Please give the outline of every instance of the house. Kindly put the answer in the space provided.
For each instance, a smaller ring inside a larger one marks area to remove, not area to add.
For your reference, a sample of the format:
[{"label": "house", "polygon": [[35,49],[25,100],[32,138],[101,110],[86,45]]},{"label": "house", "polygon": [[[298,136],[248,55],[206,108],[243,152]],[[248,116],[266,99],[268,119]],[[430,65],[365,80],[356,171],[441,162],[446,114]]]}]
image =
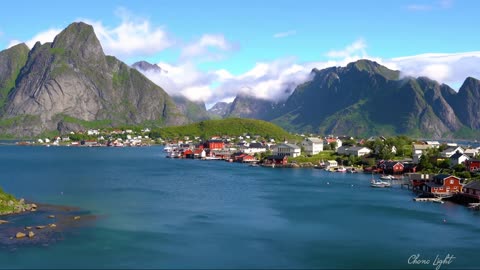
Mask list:
[{"label": "house", "polygon": [[376,166],[380,168],[381,168],[384,174],[400,174],[404,172],[404,167],[403,163],[396,161],[380,161],[380,163]]},{"label": "house", "polygon": [[264,163],[268,165],[274,164],[277,165],[286,165],[288,162],[288,157],[285,155],[273,155],[267,157]]},{"label": "house", "polygon": [[423,152],[430,148],[432,148],[432,146],[431,145],[423,144],[413,144],[413,154],[421,154],[419,155],[423,154]]},{"label": "house", "polygon": [[467,160],[470,158],[466,155],[458,151],[450,157],[450,166],[452,167],[456,165],[462,164]]},{"label": "house", "polygon": [[265,152],[267,151],[266,146],[261,143],[250,143],[248,147],[244,149],[244,153],[252,154]]},{"label": "house", "polygon": [[470,157],[470,158],[474,158],[478,155],[479,151],[478,149],[474,148],[469,148],[471,149],[466,149],[464,152],[464,154]]},{"label": "house", "polygon": [[335,160],[327,160],[325,164],[327,168],[330,167],[330,168],[333,167],[338,167],[338,162]]},{"label": "house", "polygon": [[458,146],[454,147],[449,147],[440,153],[441,158],[442,157],[449,158],[456,153],[459,152],[463,154],[464,153],[464,149],[462,147]]},{"label": "house", "polygon": [[188,158],[193,159],[195,157],[194,152],[193,150],[189,149],[188,149],[183,152],[183,156],[184,158]]},{"label": "house", "polygon": [[425,141],[425,144],[431,147],[432,148],[438,148],[440,145],[441,144],[437,141]]},{"label": "house", "polygon": [[462,188],[463,186],[460,182],[460,178],[450,175],[444,174],[440,174],[433,177],[433,181],[425,183],[423,190],[425,193],[437,196],[447,196],[462,192]]},{"label": "house", "polygon": [[417,165],[415,163],[409,162],[405,162],[403,163],[404,169],[403,173],[415,173],[417,169]]},{"label": "house", "polygon": [[336,145],[335,149],[331,149],[336,151],[338,148],[342,146],[342,141],[340,139],[336,138],[329,137],[324,140],[324,144],[326,145],[330,145],[332,143],[336,143]]},{"label": "house", "polygon": [[254,156],[250,155],[244,154],[240,159],[239,161],[243,163],[246,163],[257,162],[256,158]]},{"label": "house", "polygon": [[476,172],[480,171],[480,160],[474,159],[470,159],[465,161],[465,165],[468,171],[472,172]]},{"label": "house", "polygon": [[367,155],[371,153],[371,149],[370,149],[366,147],[354,146],[355,147],[347,146],[342,146],[337,149],[337,153],[339,154],[346,155],[350,156],[351,155],[359,157]]},{"label": "house", "polygon": [[274,147],[273,147],[272,151],[273,155],[277,156],[283,156],[281,155],[287,156],[296,157],[300,156],[301,152],[301,148],[299,146],[292,144],[285,143],[283,144],[279,144]]},{"label": "house", "polygon": [[225,146],[223,141],[221,140],[207,140],[207,141],[204,146],[204,147],[212,150],[217,150],[225,148],[223,147]]},{"label": "house", "polygon": [[477,200],[477,202],[480,201],[480,181],[472,181],[464,186],[463,189],[462,194],[463,196],[472,198]]},{"label": "house", "polygon": [[319,138],[312,137],[308,137],[304,139],[301,144],[304,148],[307,155],[315,155],[323,151],[323,140]]}]

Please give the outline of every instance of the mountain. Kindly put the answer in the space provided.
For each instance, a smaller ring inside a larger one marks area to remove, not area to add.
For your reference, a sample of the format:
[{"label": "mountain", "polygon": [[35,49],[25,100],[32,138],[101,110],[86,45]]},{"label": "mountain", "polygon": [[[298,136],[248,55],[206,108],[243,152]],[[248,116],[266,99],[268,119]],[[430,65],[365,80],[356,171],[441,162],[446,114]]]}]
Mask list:
[{"label": "mountain", "polygon": [[197,122],[210,119],[211,118],[209,113],[207,112],[205,104],[202,102],[197,102],[191,101],[187,98],[182,96],[171,96],[180,112],[185,115],[190,122]]},{"label": "mountain", "polygon": [[478,81],[470,78],[464,84],[458,94],[448,86],[426,78],[400,77],[400,72],[391,70],[372,61],[366,60],[360,60],[343,67],[333,67],[320,70],[316,69],[312,70],[313,79],[298,86],[284,104],[277,105],[268,117],[258,117],[269,120],[291,131],[311,132],[323,134],[342,134],[368,136],[382,134],[386,135],[401,134],[407,134],[415,136],[439,138],[455,136],[456,132],[465,128],[478,129],[478,116],[479,88]]},{"label": "mountain", "polygon": [[[62,132],[83,129],[87,126],[110,126],[147,124],[155,126],[176,125],[187,123],[187,119],[178,109],[173,101],[163,89],[156,85],[139,72],[112,56],[106,56],[91,26],[81,22],[73,23],[56,36],[52,43],[40,44],[38,41],[29,53],[25,63],[18,73],[9,70],[11,77],[16,77],[13,89],[1,91],[9,93],[0,116],[0,133],[18,136],[34,136],[41,133],[58,129]],[[1,70],[0,78],[10,77]],[[20,51],[25,52],[25,48],[20,45]],[[1,53],[2,57],[9,51]]]},{"label": "mountain", "polygon": [[227,110],[225,117],[233,117],[248,118],[261,119],[263,120],[269,117],[271,112],[275,110],[276,103],[272,101],[261,99],[251,96],[243,94],[238,94]]},{"label": "mountain", "polygon": [[211,116],[212,117],[218,117],[223,118],[229,113],[230,109],[230,107],[232,103],[222,102],[217,102],[214,106],[209,109],[208,112]]},{"label": "mountain", "polygon": [[453,107],[457,113],[460,120],[463,124],[469,128],[477,130],[480,129],[480,80],[470,77],[468,77],[460,88],[457,95],[453,94],[449,96]]},{"label": "mountain", "polygon": [[23,43],[0,52],[0,115],[1,115],[9,93],[15,86],[15,81],[19,74],[21,69],[25,64],[27,60],[30,49]]},{"label": "mountain", "polygon": [[132,68],[134,68],[140,71],[150,71],[161,72],[163,71],[162,68],[155,64],[152,64],[146,61],[141,61],[134,63],[132,66]]},{"label": "mountain", "polygon": [[[190,122],[196,122],[210,119],[210,114],[207,112],[205,104],[202,102],[196,102],[192,101],[185,97],[180,95],[172,95],[172,98],[180,112],[186,116]],[[134,68],[143,74],[147,76],[148,75],[144,73],[153,72],[158,72],[156,73],[164,72],[168,71],[161,69],[158,65],[150,63],[146,61],[140,61],[133,64],[131,68]],[[158,86],[162,87],[161,85]]]}]

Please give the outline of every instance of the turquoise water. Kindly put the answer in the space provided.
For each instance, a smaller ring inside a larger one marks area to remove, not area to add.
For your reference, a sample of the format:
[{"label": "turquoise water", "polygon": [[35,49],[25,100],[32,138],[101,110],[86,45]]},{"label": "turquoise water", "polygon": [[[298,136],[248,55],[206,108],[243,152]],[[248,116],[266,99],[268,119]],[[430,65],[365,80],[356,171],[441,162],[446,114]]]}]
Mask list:
[{"label": "turquoise water", "polygon": [[[413,194],[396,186],[391,189],[373,189],[369,187],[370,176],[361,174],[340,174],[311,169],[278,169],[249,167],[245,165],[216,161],[181,160],[165,158],[161,147],[132,148],[94,148],[1,146],[0,151],[1,176],[0,184],[6,191],[35,202],[74,206],[97,215],[98,219],[90,225],[77,228],[59,241],[48,246],[22,246],[14,248],[0,248],[0,268],[355,268],[434,269],[433,263],[436,256],[443,258],[448,254],[456,256],[450,265],[443,265],[441,269],[480,267],[476,260],[480,230],[480,214],[451,203],[440,204],[412,202]],[[409,257],[417,254],[431,262],[425,265],[408,264]]]}]

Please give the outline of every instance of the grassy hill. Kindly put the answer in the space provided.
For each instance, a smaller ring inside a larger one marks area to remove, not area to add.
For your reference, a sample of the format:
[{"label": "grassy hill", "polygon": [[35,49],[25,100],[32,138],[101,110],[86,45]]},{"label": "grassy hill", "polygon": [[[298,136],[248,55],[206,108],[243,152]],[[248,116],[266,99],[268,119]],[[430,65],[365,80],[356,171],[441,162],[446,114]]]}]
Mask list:
[{"label": "grassy hill", "polygon": [[209,120],[182,126],[167,127],[154,129],[150,135],[152,138],[159,137],[166,139],[182,138],[185,136],[196,136],[204,138],[209,138],[213,136],[220,136],[225,135],[234,136],[238,136],[246,134],[253,135],[258,135],[264,138],[272,138],[276,140],[291,139],[295,137],[274,124],[261,120],[234,118],[226,118],[228,119],[216,120]]}]

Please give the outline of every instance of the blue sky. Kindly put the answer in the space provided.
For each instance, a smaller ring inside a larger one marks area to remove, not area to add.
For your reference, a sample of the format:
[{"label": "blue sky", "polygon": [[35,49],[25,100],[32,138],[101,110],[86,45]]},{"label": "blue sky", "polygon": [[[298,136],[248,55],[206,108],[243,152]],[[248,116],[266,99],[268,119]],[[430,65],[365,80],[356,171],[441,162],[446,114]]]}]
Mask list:
[{"label": "blue sky", "polygon": [[298,83],[308,78],[308,72],[314,67],[322,68],[331,65],[342,65],[360,58],[369,58],[413,76],[426,75],[458,87],[466,76],[480,76],[477,70],[478,64],[480,37],[476,30],[476,19],[480,2],[463,0],[338,1],[269,1],[164,1],[68,1],[30,1],[26,3],[2,3],[2,15],[0,19],[0,50],[19,42],[32,42],[36,39],[46,42],[72,22],[81,20],[93,25],[106,53],[114,55],[129,64],[139,60],[145,60],[156,63],[169,72],[161,74],[145,74],[170,93],[181,94],[211,103],[219,99],[229,99],[240,91],[246,91],[264,98],[283,98],[284,88],[291,82]]}]

